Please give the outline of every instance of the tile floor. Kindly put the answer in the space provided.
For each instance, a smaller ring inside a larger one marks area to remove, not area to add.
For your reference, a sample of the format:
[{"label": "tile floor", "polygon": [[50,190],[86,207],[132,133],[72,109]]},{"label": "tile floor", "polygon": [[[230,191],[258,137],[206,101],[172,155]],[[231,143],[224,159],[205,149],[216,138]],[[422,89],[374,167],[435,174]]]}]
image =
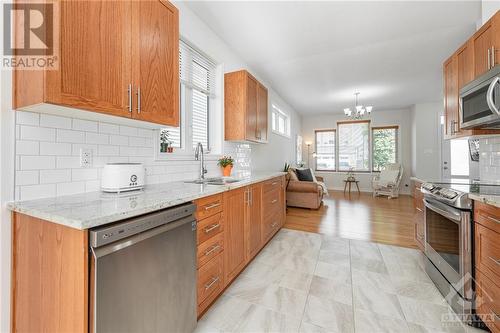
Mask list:
[{"label": "tile floor", "polygon": [[[199,321],[196,333],[213,332],[431,332],[485,332],[461,325],[437,289],[421,267],[422,261],[421,253],[417,250],[356,240],[351,240],[286,229],[282,229],[242,273]],[[451,317],[451,323],[443,324],[443,316]]]}]

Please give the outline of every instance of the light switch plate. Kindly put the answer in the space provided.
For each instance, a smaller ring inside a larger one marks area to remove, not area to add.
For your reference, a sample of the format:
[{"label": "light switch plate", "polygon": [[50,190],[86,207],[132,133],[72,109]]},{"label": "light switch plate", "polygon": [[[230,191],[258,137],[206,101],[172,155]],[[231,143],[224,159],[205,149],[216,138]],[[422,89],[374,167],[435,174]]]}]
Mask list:
[{"label": "light switch plate", "polygon": [[92,163],[92,149],[81,148],[80,151],[80,166],[83,167],[91,167]]}]

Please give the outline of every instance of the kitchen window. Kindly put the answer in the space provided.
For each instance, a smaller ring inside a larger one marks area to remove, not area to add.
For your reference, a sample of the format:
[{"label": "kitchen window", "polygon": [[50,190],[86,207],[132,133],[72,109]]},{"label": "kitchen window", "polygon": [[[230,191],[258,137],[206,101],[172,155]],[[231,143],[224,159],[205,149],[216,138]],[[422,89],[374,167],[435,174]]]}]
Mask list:
[{"label": "kitchen window", "polygon": [[[197,144],[201,142],[206,153],[211,151],[212,146],[211,129],[212,125],[211,120],[213,118],[211,114],[214,104],[216,80],[216,70],[217,66],[215,62],[203,53],[186,41],[180,39],[179,50],[180,96],[180,126],[176,128],[170,127],[166,127],[160,130],[160,143],[163,133],[163,137],[168,131],[168,139],[175,151],[173,152],[191,154],[194,150]],[[161,151],[161,144],[159,148]]]},{"label": "kitchen window", "polygon": [[290,137],[290,120],[288,115],[277,107],[277,106],[273,104],[272,107],[272,130],[274,133],[288,137]]},{"label": "kitchen window", "polygon": [[315,151],[316,171],[336,171],[336,158],[335,154],[336,148],[336,133],[335,129],[328,129],[324,130],[315,130]]},{"label": "kitchen window", "polygon": [[370,142],[370,121],[348,121],[346,122],[337,122],[338,138],[338,167],[339,171],[343,171],[370,172]]},{"label": "kitchen window", "polygon": [[387,164],[396,163],[398,159],[398,153],[397,149],[398,145],[398,126],[385,126],[383,127],[372,127],[372,140],[373,144],[372,163],[372,171],[378,172],[382,170]]}]

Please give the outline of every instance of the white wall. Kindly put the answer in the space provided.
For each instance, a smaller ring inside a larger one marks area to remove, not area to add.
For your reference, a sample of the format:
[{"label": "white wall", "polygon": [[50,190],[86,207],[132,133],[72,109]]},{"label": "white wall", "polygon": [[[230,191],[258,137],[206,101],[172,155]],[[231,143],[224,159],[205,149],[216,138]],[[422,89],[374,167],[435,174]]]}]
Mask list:
[{"label": "white wall", "polygon": [[411,128],[411,175],[421,179],[438,179],[440,176],[440,151],[441,139],[439,132],[441,128],[440,123],[440,116],[443,112],[443,105],[440,101],[433,103],[425,103],[413,105],[410,110]]},{"label": "white wall", "polygon": [[[398,144],[399,160],[403,165],[404,169],[404,174],[401,187],[401,193],[410,193],[411,152],[410,149],[411,145],[410,134],[410,109],[403,109],[399,110],[392,110],[388,111],[374,110],[370,117],[365,118],[371,120],[371,126],[378,126],[399,125],[399,140]],[[330,115],[302,116],[302,133],[304,142],[309,141],[314,142],[314,129],[322,129],[337,128],[336,121],[345,121],[346,117],[342,114],[334,114]],[[343,189],[344,184],[343,181],[346,177],[346,172],[318,172],[316,174],[324,177],[328,188],[331,189]],[[355,176],[360,182],[359,184],[362,191],[370,192],[372,190],[371,186],[371,182],[373,175],[370,173],[356,173]],[[304,159],[307,164],[307,147],[304,145]],[[310,154],[315,149],[311,145]],[[313,158],[310,155],[311,164],[313,164]]]},{"label": "white wall", "polygon": [[485,23],[487,21],[499,10],[500,10],[500,0],[493,0],[491,1],[483,0],[481,1],[482,11],[482,23],[481,25]]}]

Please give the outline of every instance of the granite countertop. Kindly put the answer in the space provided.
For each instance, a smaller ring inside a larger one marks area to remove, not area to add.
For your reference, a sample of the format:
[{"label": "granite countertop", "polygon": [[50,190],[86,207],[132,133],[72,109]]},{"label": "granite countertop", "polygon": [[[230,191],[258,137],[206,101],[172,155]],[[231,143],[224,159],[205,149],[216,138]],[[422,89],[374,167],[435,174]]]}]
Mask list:
[{"label": "granite countertop", "polygon": [[499,208],[500,208],[500,195],[493,195],[477,193],[470,193],[469,196],[470,199],[482,202],[483,203],[495,206]]},{"label": "granite countertop", "polygon": [[96,192],[26,201],[15,201],[7,204],[7,208],[13,211],[76,229],[84,230],[163,209],[199,199],[205,197],[266,180],[283,175],[283,172],[258,172],[238,182],[222,185],[203,185],[180,182],[174,182],[159,184],[147,185],[143,190],[118,194],[110,193]]}]

